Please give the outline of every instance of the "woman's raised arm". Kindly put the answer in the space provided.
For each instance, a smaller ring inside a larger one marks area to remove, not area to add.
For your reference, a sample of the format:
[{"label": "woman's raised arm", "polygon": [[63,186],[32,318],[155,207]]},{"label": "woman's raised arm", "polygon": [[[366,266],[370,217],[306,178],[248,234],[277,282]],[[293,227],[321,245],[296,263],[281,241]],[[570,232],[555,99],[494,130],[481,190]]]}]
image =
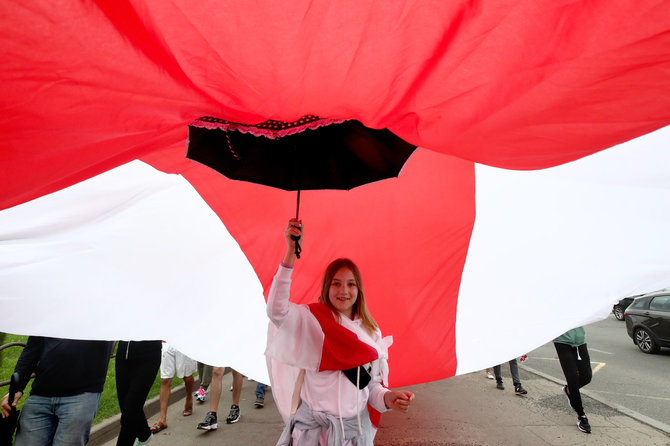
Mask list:
[{"label": "woman's raised arm", "polygon": [[302,225],[300,221],[296,219],[291,219],[288,223],[285,232],[285,237],[287,245],[287,251],[277,273],[274,278],[268,295],[267,308],[267,314],[270,319],[277,327],[280,326],[289,311],[290,303],[289,304],[291,276],[293,265],[296,259],[295,250],[295,241],[291,237],[302,238]]}]

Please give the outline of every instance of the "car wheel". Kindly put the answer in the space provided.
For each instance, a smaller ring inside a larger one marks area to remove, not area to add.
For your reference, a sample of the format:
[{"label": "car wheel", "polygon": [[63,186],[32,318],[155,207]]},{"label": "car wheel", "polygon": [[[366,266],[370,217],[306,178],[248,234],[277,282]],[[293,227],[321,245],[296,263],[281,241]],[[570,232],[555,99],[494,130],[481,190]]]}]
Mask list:
[{"label": "car wheel", "polygon": [[613,309],[614,316],[619,320],[622,321],[624,320],[624,311],[620,305],[615,305]]},{"label": "car wheel", "polygon": [[635,342],[639,349],[645,353],[654,353],[658,352],[659,348],[645,328],[637,328],[634,335]]}]

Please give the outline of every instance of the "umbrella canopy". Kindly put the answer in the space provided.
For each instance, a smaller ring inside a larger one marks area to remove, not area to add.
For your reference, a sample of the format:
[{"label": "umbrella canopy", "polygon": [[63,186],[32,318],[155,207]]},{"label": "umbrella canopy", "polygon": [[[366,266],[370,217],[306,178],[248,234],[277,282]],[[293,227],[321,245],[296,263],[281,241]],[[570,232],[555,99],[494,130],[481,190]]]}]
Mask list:
[{"label": "umbrella canopy", "polygon": [[214,169],[229,178],[262,184],[290,191],[324,189],[350,189],[365,184],[392,177],[398,176],[403,166],[416,147],[406,142],[386,129],[371,129],[355,120],[336,120],[324,119],[314,116],[306,116],[294,122],[286,122],[270,120],[254,125],[245,125],[210,117],[204,117],[189,124],[189,139],[187,157]]},{"label": "umbrella canopy", "polygon": [[[323,119],[316,116],[306,116],[296,121],[288,122],[269,120],[256,125],[246,125],[210,117],[203,117],[190,124],[187,157],[214,169],[230,178],[261,184],[287,190],[297,190],[296,219],[299,214],[300,190],[331,189],[341,189],[348,190],[361,185],[392,177],[397,177],[406,161],[416,148],[385,129],[378,130],[369,128],[354,120],[339,120]],[[296,254],[299,258],[300,248],[296,243]]]}]

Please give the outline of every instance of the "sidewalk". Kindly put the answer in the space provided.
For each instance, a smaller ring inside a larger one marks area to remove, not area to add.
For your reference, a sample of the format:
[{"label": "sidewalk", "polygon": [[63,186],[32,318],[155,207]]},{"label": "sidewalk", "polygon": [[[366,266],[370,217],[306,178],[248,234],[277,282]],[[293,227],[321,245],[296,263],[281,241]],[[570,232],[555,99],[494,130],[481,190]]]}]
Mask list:
[{"label": "sidewalk", "polygon": [[[496,390],[494,381],[486,379],[482,371],[440,381],[409,387],[417,396],[408,414],[390,412],[384,415],[375,442],[377,446],[441,446],[510,445],[529,446],[553,445],[655,445],[670,446],[670,434],[623,413],[609,405],[585,395],[584,404],[593,430],[592,434],[581,433],[576,426],[576,417],[557,383],[525,366],[520,366],[520,375],[523,385],[529,392],[527,396],[515,396],[511,381],[503,366],[504,391]],[[152,438],[151,446],[175,445],[222,446],[274,446],[283,428],[282,422],[272,400],[272,391],[268,389],[265,408],[257,409],[253,407],[255,382],[245,380],[240,404],[242,416],[238,423],[226,426],[225,421],[231,402],[231,373],[224,376],[224,390],[219,408],[219,429],[211,432],[197,430],[196,425],[204,418],[209,404],[195,404],[193,416],[182,417],[183,399],[172,398],[168,414],[168,428]],[[96,433],[101,427],[95,426],[91,445],[114,446],[116,439],[96,443]],[[155,421],[158,415],[152,415],[149,422]]]}]

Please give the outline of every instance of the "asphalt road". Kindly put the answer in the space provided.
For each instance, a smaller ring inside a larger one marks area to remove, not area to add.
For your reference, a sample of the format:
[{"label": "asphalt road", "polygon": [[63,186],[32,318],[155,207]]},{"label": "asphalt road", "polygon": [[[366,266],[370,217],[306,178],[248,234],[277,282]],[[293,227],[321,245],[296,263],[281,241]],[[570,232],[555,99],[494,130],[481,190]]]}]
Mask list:
[{"label": "asphalt road", "polygon": [[[627,334],[624,321],[618,321],[612,314],[606,319],[585,327],[587,343],[592,364],[593,380],[586,388],[595,395],[664,424],[670,424],[670,349],[661,349],[660,353],[653,355],[642,353]],[[527,366],[562,381],[563,375],[556,354],[553,343],[548,343],[534,350],[528,354]],[[584,407],[588,414],[589,409]]]}]

